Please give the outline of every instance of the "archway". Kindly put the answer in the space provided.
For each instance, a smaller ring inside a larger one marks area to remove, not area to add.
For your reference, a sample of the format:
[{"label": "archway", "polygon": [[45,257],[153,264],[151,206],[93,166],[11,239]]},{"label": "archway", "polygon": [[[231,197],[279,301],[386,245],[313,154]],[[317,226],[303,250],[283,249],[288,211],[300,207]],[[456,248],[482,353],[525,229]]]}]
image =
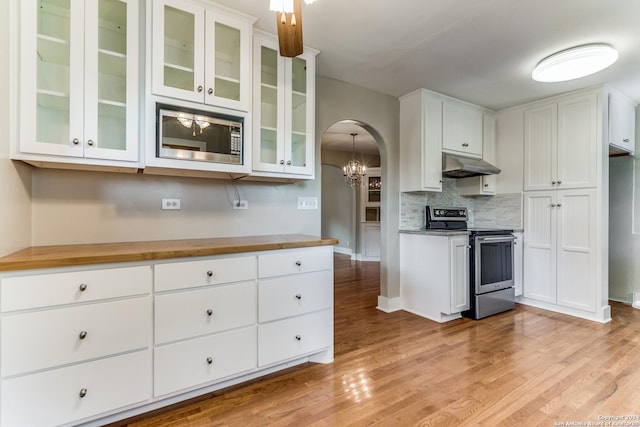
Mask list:
[{"label": "archway", "polygon": [[[334,123],[326,129],[321,138],[322,196],[323,200],[321,218],[322,234],[338,238],[341,242],[336,248],[336,252],[347,254],[353,259],[369,261],[380,261],[382,248],[381,230],[383,226],[384,216],[381,198],[384,187],[376,184],[384,183],[381,152],[379,145],[381,139],[372,127],[358,120],[346,119]],[[344,182],[343,167],[354,156],[366,166],[365,176],[361,182],[352,187]]]}]

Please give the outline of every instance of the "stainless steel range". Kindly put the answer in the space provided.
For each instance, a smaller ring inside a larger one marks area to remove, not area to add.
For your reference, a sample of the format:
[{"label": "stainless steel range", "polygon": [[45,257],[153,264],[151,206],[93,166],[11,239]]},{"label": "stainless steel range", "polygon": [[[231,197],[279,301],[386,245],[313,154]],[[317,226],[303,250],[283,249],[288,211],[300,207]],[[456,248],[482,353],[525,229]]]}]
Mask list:
[{"label": "stainless steel range", "polygon": [[513,269],[514,255],[514,241],[513,230],[501,229],[467,228],[468,212],[466,208],[449,208],[426,206],[426,228],[432,230],[466,230],[470,231],[469,240],[469,258],[470,278],[469,282],[470,302],[470,309],[461,313],[464,317],[479,319],[514,308],[515,304],[514,273]]}]

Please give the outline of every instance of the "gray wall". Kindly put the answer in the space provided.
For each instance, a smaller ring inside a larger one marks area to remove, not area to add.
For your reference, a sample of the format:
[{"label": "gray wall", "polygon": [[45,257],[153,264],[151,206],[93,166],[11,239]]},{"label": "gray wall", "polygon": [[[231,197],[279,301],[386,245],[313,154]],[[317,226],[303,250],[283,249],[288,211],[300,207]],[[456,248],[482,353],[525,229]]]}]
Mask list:
[{"label": "gray wall", "polygon": [[[16,19],[11,18],[16,12],[12,9],[7,11],[5,7],[5,12],[0,17],[0,58],[4,58],[0,62],[0,193],[3,201],[0,205],[0,256],[16,251],[30,245],[31,241],[31,205],[30,201],[31,193],[31,168],[19,162],[10,161],[9,141],[13,138],[12,129],[12,123],[16,121],[15,108],[11,108],[13,99],[16,95],[15,89],[16,85],[11,83],[9,79],[10,67],[16,66],[16,61],[10,59],[10,40],[15,31]],[[15,2],[10,2],[11,9]]]},{"label": "gray wall", "polygon": [[337,247],[341,248],[343,253],[350,251],[355,254],[356,244],[355,230],[354,226],[356,205],[354,188],[344,184],[343,170],[335,165],[322,164],[322,199],[321,215],[322,221],[321,230],[322,236],[330,236],[336,238],[340,241]]}]

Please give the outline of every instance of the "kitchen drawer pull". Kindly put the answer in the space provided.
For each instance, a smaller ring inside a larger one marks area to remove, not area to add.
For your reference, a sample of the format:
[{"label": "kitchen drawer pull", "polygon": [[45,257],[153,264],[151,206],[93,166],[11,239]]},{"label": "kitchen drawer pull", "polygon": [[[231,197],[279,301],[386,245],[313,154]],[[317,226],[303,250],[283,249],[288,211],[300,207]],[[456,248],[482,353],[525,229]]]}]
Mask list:
[{"label": "kitchen drawer pull", "polygon": [[208,270],[206,273],[208,277],[212,277],[213,276],[213,272],[212,270]]},{"label": "kitchen drawer pull", "polygon": [[295,262],[295,264],[298,268],[299,267],[302,265],[302,262],[298,260],[298,261]]},{"label": "kitchen drawer pull", "polygon": [[84,331],[84,330],[79,333],[79,338],[80,340],[84,340],[87,336],[87,331]]},{"label": "kitchen drawer pull", "polygon": [[206,312],[208,316],[212,316],[213,314],[213,310],[211,309],[207,309]]},{"label": "kitchen drawer pull", "polygon": [[79,393],[79,397],[82,398],[84,398],[87,394],[87,390],[86,388],[82,388]]},{"label": "kitchen drawer pull", "polygon": [[296,294],[295,297],[297,300],[301,300],[302,299],[302,295],[300,294]]},{"label": "kitchen drawer pull", "polygon": [[210,366],[213,362],[213,361],[212,357],[207,357],[206,361]]},{"label": "kitchen drawer pull", "polygon": [[83,283],[79,285],[79,291],[83,292],[86,291],[87,287],[87,284]]},{"label": "kitchen drawer pull", "polygon": [[296,335],[295,338],[297,341],[301,341],[301,339],[302,339],[300,335]]}]

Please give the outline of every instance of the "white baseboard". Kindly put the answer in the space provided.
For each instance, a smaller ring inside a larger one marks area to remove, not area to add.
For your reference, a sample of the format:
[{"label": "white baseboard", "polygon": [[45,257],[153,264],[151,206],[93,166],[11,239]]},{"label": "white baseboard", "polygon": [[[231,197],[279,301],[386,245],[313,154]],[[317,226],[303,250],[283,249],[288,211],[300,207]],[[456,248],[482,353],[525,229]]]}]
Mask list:
[{"label": "white baseboard", "polygon": [[339,246],[334,246],[334,252],[337,253],[348,255],[353,259],[354,258],[354,254],[352,250],[353,249],[348,248],[338,247]]},{"label": "white baseboard", "polygon": [[398,311],[402,309],[400,297],[393,298],[389,298],[381,296],[378,296],[378,302],[377,309],[387,313]]}]

